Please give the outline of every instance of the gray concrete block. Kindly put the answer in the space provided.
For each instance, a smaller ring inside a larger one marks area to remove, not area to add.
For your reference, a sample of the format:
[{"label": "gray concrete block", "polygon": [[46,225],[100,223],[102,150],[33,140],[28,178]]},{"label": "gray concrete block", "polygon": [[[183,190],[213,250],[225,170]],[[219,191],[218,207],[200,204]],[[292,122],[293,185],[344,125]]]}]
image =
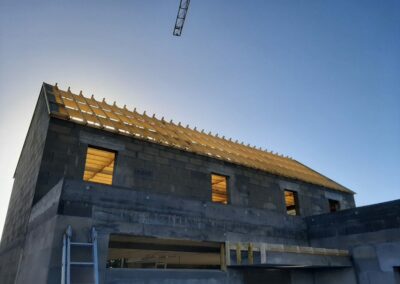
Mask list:
[{"label": "gray concrete block", "polygon": [[396,267],[400,267],[400,241],[398,242],[390,242],[378,244],[376,246],[376,257],[378,258],[380,269],[384,272],[393,272],[393,268]]}]

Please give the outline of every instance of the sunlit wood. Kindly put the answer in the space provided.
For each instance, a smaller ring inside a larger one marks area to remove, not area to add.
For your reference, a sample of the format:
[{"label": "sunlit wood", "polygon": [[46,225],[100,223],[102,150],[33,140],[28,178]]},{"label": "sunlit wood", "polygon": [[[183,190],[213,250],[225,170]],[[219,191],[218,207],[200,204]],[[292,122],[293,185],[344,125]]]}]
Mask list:
[{"label": "sunlit wood", "polygon": [[212,201],[215,202],[219,203],[226,204],[228,203],[227,186],[227,178],[228,177],[219,175],[213,174],[211,175],[212,195]]},{"label": "sunlit wood", "polygon": [[115,154],[114,152],[97,149],[92,147],[88,147],[85,164],[85,167],[83,179],[86,181],[96,182],[99,183],[111,185],[112,183],[114,167],[115,158]]},{"label": "sunlit wood", "polygon": [[285,193],[285,201],[287,214],[292,215],[298,215],[298,210],[297,197],[297,193],[295,192],[286,190]]}]

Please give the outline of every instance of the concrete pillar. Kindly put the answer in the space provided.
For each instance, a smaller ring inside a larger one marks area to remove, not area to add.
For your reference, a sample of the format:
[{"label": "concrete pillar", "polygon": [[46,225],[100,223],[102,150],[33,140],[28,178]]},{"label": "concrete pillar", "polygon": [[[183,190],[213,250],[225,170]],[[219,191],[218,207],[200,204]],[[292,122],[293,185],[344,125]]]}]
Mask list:
[{"label": "concrete pillar", "polygon": [[98,257],[99,277],[99,283],[101,284],[105,284],[106,282],[106,266],[108,254],[109,239],[109,235],[110,236],[108,232],[100,232],[102,231],[98,232]]}]

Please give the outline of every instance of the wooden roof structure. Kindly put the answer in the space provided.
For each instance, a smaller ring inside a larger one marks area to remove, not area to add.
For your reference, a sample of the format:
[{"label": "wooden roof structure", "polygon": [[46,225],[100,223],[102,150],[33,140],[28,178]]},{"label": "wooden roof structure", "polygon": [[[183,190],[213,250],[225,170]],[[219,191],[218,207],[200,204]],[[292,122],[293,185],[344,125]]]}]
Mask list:
[{"label": "wooden roof structure", "polygon": [[128,110],[126,106],[120,107],[115,104],[108,104],[105,100],[99,101],[92,96],[90,98],[83,96],[81,91],[79,95],[71,93],[70,89],[64,91],[55,86],[44,83],[44,87],[49,114],[53,117],[119,134],[128,136],[208,157],[259,170],[276,175],[305,182],[348,193],[354,192],[313,170],[291,158],[282,156],[240,143],[202,131],[183,126],[174,122],[156,118],[155,115],[149,117],[145,112],[141,114],[135,110]]}]

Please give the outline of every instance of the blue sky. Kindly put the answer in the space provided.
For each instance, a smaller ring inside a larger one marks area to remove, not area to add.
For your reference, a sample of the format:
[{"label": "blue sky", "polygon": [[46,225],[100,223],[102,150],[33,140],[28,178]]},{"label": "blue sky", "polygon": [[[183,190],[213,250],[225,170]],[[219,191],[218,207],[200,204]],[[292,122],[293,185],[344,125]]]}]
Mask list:
[{"label": "blue sky", "polygon": [[42,82],[56,83],[63,88],[71,87],[72,91],[103,98],[163,116],[290,156],[357,192],[356,201],[358,206],[400,198],[400,1],[333,0],[329,1],[313,0],[246,1],[242,0],[192,0],[182,38],[173,37],[172,32],[179,0],[124,0],[14,1],[0,0],[0,7],[0,165],[0,229],[3,225],[13,180],[12,176],[20,153]]}]

